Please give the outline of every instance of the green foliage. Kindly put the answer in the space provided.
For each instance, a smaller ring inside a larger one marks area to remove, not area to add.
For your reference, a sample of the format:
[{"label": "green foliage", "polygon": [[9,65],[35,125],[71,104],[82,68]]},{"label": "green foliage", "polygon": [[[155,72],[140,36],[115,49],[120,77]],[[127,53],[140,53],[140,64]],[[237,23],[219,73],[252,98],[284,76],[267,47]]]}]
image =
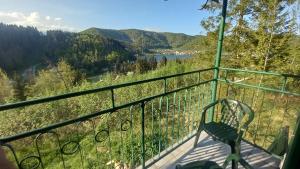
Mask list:
[{"label": "green foliage", "polygon": [[7,76],[5,72],[0,68],[0,84],[1,88],[0,93],[0,104],[6,103],[8,101],[12,99],[13,99],[14,91],[12,83],[8,77]]},{"label": "green foliage", "polygon": [[197,36],[193,39],[190,41],[189,41],[182,46],[181,45],[180,49],[187,50],[191,50],[204,51],[208,50],[207,48],[209,45],[206,38],[205,37],[205,36],[200,35],[198,36]]},{"label": "green foliage", "polygon": [[38,75],[34,80],[34,84],[33,85],[28,87],[26,95],[29,97],[36,97],[49,96],[57,94],[61,93],[59,92],[69,91],[71,87],[73,87],[76,82],[77,72],[68,64],[64,61],[63,60],[58,63],[56,67],[51,68],[47,70],[41,70]]},{"label": "green foliage", "polygon": [[[290,50],[293,43],[291,40],[292,37],[296,37],[295,33],[296,17],[296,1],[275,1],[235,0],[231,0],[228,5],[226,25],[225,30],[224,47],[223,52],[222,65],[227,67],[246,68],[262,70],[272,70],[294,72],[298,72],[297,69],[299,63],[295,62],[297,57]],[[213,3],[208,5],[208,10],[218,15],[211,16],[201,21],[202,27],[207,31],[207,35],[201,43],[197,42],[193,42],[186,44],[187,49],[201,49],[201,46],[207,45],[207,50],[203,52],[213,58],[215,52],[217,37],[219,29],[220,9],[222,7]],[[287,66],[285,65],[293,63],[293,66]],[[193,43],[198,45],[193,45]]]}]

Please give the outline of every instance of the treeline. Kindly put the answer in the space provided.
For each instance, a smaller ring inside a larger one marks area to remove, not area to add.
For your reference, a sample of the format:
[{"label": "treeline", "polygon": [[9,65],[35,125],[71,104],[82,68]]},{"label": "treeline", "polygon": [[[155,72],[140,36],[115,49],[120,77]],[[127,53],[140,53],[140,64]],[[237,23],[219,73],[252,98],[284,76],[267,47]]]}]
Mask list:
[{"label": "treeline", "polygon": [[24,70],[32,67],[33,66],[36,68],[54,65],[61,59],[65,60],[75,68],[87,74],[95,74],[113,66],[117,63],[129,62],[135,60],[135,50],[115,40],[102,37],[99,35],[93,35],[81,34],[58,31],[48,31],[44,33],[39,32],[35,27],[27,27],[12,25],[8,25],[0,23],[0,67],[11,76],[16,72],[16,74],[21,74]]},{"label": "treeline", "polygon": [[186,43],[195,38],[192,36],[181,33],[159,32],[148,31],[135,29],[114,30],[112,29],[88,28],[90,29],[85,30],[81,32],[83,34],[98,35],[120,41],[135,47],[136,48],[144,48],[144,50],[150,49],[163,48],[178,48],[182,46]]}]

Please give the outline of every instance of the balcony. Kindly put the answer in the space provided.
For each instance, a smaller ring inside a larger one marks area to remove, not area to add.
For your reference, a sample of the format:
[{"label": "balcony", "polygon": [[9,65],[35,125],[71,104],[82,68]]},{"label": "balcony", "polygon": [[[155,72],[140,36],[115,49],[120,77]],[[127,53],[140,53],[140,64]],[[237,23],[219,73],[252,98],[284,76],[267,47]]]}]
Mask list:
[{"label": "balcony", "polygon": [[[226,158],[230,153],[230,147],[223,143],[218,141],[214,141],[210,136],[205,133],[203,133],[200,138],[200,139],[196,148],[193,147],[195,137],[191,137],[191,139],[187,139],[186,142],[181,145],[172,152],[170,153],[164,153],[167,155],[156,161],[154,160],[159,158],[158,156],[154,158],[147,161],[146,164],[151,164],[151,162],[155,161],[155,163],[148,168],[153,169],[158,169],[162,168],[169,169],[174,169],[176,165],[181,164],[185,164],[196,161],[205,160],[216,161],[221,167],[224,162]],[[271,154],[246,142],[242,142],[241,149],[241,155],[253,168],[258,169],[277,169],[280,164],[281,160],[280,158],[272,156]],[[238,168],[243,168],[242,166],[238,166]]]},{"label": "balcony", "polygon": [[[222,164],[229,153],[228,146],[212,139],[206,134],[202,133],[197,147],[193,148],[193,139],[200,121],[202,108],[213,102],[215,93],[216,99],[228,98],[242,101],[252,107],[255,113],[254,121],[250,125],[243,138],[242,147],[242,157],[256,168],[277,168],[283,156],[276,155],[268,149],[282,128],[288,129],[288,139],[291,140],[296,126],[297,112],[299,108],[300,98],[299,84],[299,76],[275,73],[233,69],[229,68],[210,68],[195,71],[120,84],[44,98],[0,106],[0,112],[6,120],[8,128],[1,128],[1,145],[5,150],[9,157],[19,169],[40,168],[174,168],[174,165],[201,159],[209,159]],[[24,117],[14,129],[9,131],[10,121],[16,117]],[[216,121],[220,120],[219,107],[215,107],[209,116]],[[220,70],[218,78],[212,77],[215,69]],[[41,117],[50,119],[44,123],[40,121]],[[78,101],[83,101],[85,106],[77,105]],[[217,90],[213,87],[217,84]]]}]

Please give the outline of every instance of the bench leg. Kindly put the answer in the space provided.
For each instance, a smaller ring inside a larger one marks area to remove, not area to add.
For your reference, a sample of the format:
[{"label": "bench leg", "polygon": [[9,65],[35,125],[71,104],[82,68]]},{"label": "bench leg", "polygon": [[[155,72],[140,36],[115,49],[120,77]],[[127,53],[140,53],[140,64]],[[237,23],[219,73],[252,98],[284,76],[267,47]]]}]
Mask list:
[{"label": "bench leg", "polygon": [[[239,155],[240,154],[239,149],[235,143],[231,143],[230,145],[231,149],[231,153],[234,154],[238,154]],[[238,169],[238,162],[234,160],[232,160],[232,169]]]},{"label": "bench leg", "polygon": [[196,134],[194,144],[194,148],[196,148],[197,147],[199,138],[202,131],[202,127],[200,125],[199,127]]}]

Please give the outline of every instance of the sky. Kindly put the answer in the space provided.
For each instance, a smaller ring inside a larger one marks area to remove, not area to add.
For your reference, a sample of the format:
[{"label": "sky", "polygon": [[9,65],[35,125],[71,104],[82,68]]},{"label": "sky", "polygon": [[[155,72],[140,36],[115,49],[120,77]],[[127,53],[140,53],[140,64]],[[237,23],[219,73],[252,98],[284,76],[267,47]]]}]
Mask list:
[{"label": "sky", "polygon": [[172,32],[185,33],[191,35],[204,34],[203,30],[200,25],[200,21],[204,18],[208,17],[209,12],[197,10],[203,5],[205,0],[127,0],[0,0],[0,22],[8,24],[13,24],[36,27],[41,31],[45,31],[51,29],[59,29],[67,31],[78,32],[93,27],[112,29],[128,29],[130,28],[141,29],[160,32]]}]

